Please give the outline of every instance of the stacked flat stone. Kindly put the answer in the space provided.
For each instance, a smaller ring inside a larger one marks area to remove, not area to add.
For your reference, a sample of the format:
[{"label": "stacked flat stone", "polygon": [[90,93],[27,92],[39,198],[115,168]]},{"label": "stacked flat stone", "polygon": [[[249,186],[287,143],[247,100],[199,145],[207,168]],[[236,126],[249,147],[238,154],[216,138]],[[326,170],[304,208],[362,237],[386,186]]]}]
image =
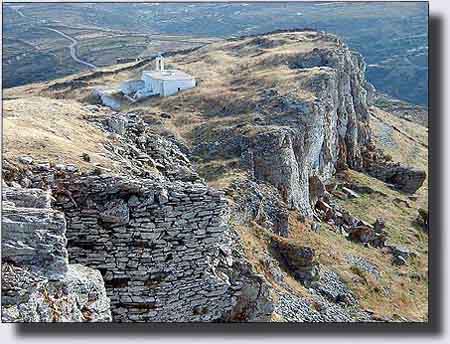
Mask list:
[{"label": "stacked flat stone", "polygon": [[227,249],[227,203],[222,193],[201,184],[168,181],[163,179],[130,180],[119,176],[84,176],[77,179],[58,180],[59,189],[63,188],[69,192],[60,194],[53,190],[56,198],[55,206],[61,208],[66,215],[68,230],[68,250],[72,261],[99,269],[103,274],[115,321],[211,321],[220,319],[230,312],[236,300],[235,294],[239,288],[239,280],[231,281],[227,273],[232,264],[231,250]]}]

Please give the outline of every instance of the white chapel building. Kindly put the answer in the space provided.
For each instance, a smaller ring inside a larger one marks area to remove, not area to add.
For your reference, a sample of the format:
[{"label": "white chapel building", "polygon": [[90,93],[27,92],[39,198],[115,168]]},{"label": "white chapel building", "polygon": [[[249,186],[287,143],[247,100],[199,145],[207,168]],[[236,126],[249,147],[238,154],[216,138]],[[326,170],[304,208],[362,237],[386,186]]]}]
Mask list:
[{"label": "white chapel building", "polygon": [[156,58],[156,69],[152,71],[144,71],[142,74],[142,79],[145,85],[145,89],[151,91],[153,95],[168,96],[175,94],[180,91],[192,88],[196,86],[196,82],[195,78],[185,72],[174,69],[165,69],[164,63],[164,59],[161,55]]},{"label": "white chapel building", "polygon": [[156,64],[155,70],[142,72],[141,79],[128,80],[121,83],[118,88],[112,89],[94,89],[93,94],[98,97],[104,105],[116,110],[120,109],[121,103],[120,94],[133,103],[147,98],[153,96],[168,96],[173,95],[181,91],[196,87],[196,81],[194,77],[182,71],[174,69],[165,69],[163,56],[159,55],[155,60]]}]

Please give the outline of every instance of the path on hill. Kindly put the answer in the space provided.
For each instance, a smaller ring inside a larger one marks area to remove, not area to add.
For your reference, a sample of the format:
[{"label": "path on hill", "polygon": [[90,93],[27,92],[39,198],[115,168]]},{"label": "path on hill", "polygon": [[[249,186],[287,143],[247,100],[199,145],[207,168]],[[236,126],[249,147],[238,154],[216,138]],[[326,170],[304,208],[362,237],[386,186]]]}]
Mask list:
[{"label": "path on hill", "polygon": [[15,7],[10,7],[12,8],[16,11],[19,16],[26,18],[28,16],[26,16],[22,13],[20,9],[23,7],[19,6],[20,7],[13,6]]},{"label": "path on hill", "polygon": [[425,148],[428,149],[428,145],[418,140],[404,131],[400,129],[396,126],[386,122],[381,117],[377,116],[374,112],[370,112],[370,115],[377,120],[390,127],[395,131],[399,133],[410,140],[419,145],[420,145]]},{"label": "path on hill", "polygon": [[[146,37],[154,41],[161,41],[182,43],[201,44],[201,45],[210,44],[215,41],[211,38],[204,40],[201,38],[191,37],[188,39],[184,39],[181,37],[173,36],[169,36],[161,34],[152,34],[119,30],[84,26],[78,26],[66,25],[57,20],[53,19],[52,22],[58,27],[65,27],[71,29],[87,29],[106,32],[114,34],[117,34],[117,37],[124,36],[139,36]],[[69,45],[70,55],[74,61],[91,69],[95,69],[98,67],[82,59],[77,54],[77,46],[79,42],[77,39],[55,28],[55,25],[46,25],[46,21],[37,19],[22,12],[22,6],[11,6],[17,13],[20,16],[27,19],[36,25],[33,26],[54,32],[68,40],[72,43]],[[145,50],[141,54],[145,54]]]}]

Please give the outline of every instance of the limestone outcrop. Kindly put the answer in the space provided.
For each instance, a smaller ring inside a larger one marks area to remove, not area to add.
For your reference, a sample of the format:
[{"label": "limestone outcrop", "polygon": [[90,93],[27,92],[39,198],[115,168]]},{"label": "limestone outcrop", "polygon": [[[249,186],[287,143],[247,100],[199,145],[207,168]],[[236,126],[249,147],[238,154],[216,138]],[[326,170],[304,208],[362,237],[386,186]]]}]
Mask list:
[{"label": "limestone outcrop", "polygon": [[245,179],[236,181],[226,190],[226,194],[233,199],[234,203],[230,206],[233,222],[244,224],[253,221],[277,234],[286,237],[289,235],[289,211],[287,206],[282,200],[276,188],[269,184],[256,183],[255,181]]},{"label": "limestone outcrop", "polygon": [[364,75],[365,65],[361,57],[339,42],[339,48],[323,50],[314,49],[310,54],[292,56],[290,62],[291,68],[307,69],[314,74],[305,86],[315,97],[310,100],[299,100],[295,90],[282,96],[275,91],[268,94],[267,101],[277,99],[283,106],[284,115],[270,119],[274,125],[267,127],[255,136],[250,149],[255,178],[271,183],[279,189],[284,199],[290,207],[298,209],[306,216],[312,216],[312,209],[309,200],[309,177],[315,175],[324,180],[330,178],[337,169],[347,167],[361,169],[363,165],[361,149],[370,139],[368,124],[368,111]]},{"label": "limestone outcrop", "polygon": [[51,280],[24,267],[3,263],[2,272],[2,322],[111,322],[111,316],[109,300],[106,295],[102,277],[98,271],[78,264],[71,264],[62,278]]},{"label": "limestone outcrop", "polygon": [[4,185],[3,190],[2,231],[2,320],[6,322],[78,322],[87,321],[91,322],[111,320],[109,300],[106,294],[102,277],[98,271],[79,265],[69,265],[66,247],[66,225],[63,214],[50,208],[50,197],[49,193],[39,189],[32,189],[10,188]]},{"label": "limestone outcrop", "polygon": [[[7,206],[11,204],[9,203],[3,208],[2,231],[2,252],[3,260],[19,266],[27,266],[31,267],[36,271],[53,279],[62,278],[67,271],[68,260],[65,244],[66,244],[65,231],[65,222],[63,214],[48,208],[33,208],[23,207],[27,202],[22,198],[22,207]],[[6,197],[8,203],[10,198]]]}]

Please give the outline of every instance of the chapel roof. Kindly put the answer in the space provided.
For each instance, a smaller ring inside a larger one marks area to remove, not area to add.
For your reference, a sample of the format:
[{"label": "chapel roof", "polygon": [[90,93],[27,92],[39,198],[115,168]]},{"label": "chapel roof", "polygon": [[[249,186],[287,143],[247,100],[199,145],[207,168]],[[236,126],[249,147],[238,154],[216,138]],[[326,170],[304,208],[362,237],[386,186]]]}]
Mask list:
[{"label": "chapel roof", "polygon": [[163,80],[192,80],[193,78],[192,76],[182,71],[178,70],[166,70],[162,71],[143,71],[143,75],[145,75],[150,77],[154,79]]}]

